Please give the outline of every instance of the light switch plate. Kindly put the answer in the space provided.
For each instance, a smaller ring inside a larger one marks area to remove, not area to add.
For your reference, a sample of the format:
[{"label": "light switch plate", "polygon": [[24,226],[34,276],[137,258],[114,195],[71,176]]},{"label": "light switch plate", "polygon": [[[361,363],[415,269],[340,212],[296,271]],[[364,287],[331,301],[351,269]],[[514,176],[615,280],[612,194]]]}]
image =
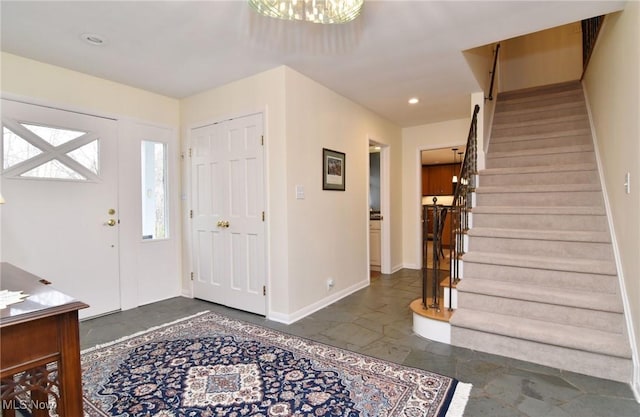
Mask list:
[{"label": "light switch plate", "polygon": [[630,172],[627,172],[625,176],[625,184],[624,182],[625,190],[626,194],[630,194],[631,192],[630,176]]},{"label": "light switch plate", "polygon": [[305,199],[305,196],[304,187],[300,185],[296,185],[295,190],[296,199],[301,200]]}]

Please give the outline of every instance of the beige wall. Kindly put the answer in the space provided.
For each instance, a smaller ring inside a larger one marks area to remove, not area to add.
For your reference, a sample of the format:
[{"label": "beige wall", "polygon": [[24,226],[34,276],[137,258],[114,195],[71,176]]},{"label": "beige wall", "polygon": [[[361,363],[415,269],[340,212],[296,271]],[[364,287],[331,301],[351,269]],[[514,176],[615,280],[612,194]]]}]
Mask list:
[{"label": "beige wall", "polygon": [[488,95],[492,69],[495,44],[484,45],[486,46],[476,47],[462,52],[477,82],[480,89]]},{"label": "beige wall", "polygon": [[[189,129],[201,124],[250,113],[265,112],[265,126],[268,205],[266,209],[269,235],[269,315],[283,321],[294,320],[367,282],[368,196],[368,142],[370,138],[389,146],[391,158],[391,209],[387,219],[391,222],[391,264],[402,265],[402,202],[401,198],[402,158],[400,128],[298,73],[283,66],[188,98],[180,101],[66,69],[2,53],[2,93],[11,97],[24,97],[32,101],[113,116],[181,127],[182,151],[186,149]],[[347,153],[347,192],[321,191],[321,150],[323,146]],[[189,289],[189,237],[183,239],[183,288]],[[305,186],[306,200],[294,200],[294,185]],[[189,170],[183,165],[182,192],[188,194]],[[329,292],[326,288],[327,277],[335,279],[335,287]]]},{"label": "beige wall", "polygon": [[[330,295],[368,282],[368,254],[367,239],[369,231],[368,176],[369,153],[368,146],[369,138],[391,146],[392,153],[400,156],[400,128],[299,73],[287,68],[286,73],[287,159],[287,190],[289,246],[289,286],[291,293],[291,313],[296,314]],[[321,156],[323,147],[346,153],[346,192],[322,190]],[[401,178],[400,158],[392,158],[392,208],[386,219],[392,222],[391,228],[392,260],[400,263],[400,255],[397,250],[401,245],[401,206],[398,192]],[[295,185],[303,186],[306,196],[304,200],[295,200]],[[335,288],[327,291],[326,280],[334,278]]]},{"label": "beige wall", "polygon": [[[484,97],[488,97],[492,74],[494,57],[496,47],[495,43],[467,50],[463,52],[466,60],[476,79]],[[493,88],[494,94],[491,100],[486,100],[475,97],[472,101],[481,105],[482,118],[479,122],[483,127],[478,129],[483,139],[481,148],[486,155],[490,139],[491,127],[498,93],[500,90],[500,65],[501,51],[498,55],[499,59],[496,66],[496,75]],[[481,164],[484,165],[484,159]]]},{"label": "beige wall", "polygon": [[[268,310],[274,314],[288,314],[290,293],[288,282],[288,260],[287,179],[287,167],[285,162],[287,154],[285,120],[285,71],[283,66],[275,69],[204,92],[182,100],[181,113],[183,136],[183,146],[188,146],[188,131],[193,127],[238,116],[264,111],[266,154],[266,193],[269,197],[266,209],[267,215],[268,244],[269,252],[267,258],[271,260],[268,266],[270,279],[268,283]],[[185,164],[183,190],[190,197],[189,182],[189,166]],[[184,242],[184,266],[190,266],[189,237]],[[189,288],[191,283],[185,280],[182,287]],[[189,231],[188,222],[184,230]]]},{"label": "beige wall", "polygon": [[530,87],[580,79],[582,71],[581,29],[579,22],[570,24],[514,38],[501,42],[500,58],[501,62],[501,91],[510,91]]},{"label": "beige wall", "polygon": [[171,98],[78,72],[2,52],[1,57],[1,68],[0,89],[3,94],[39,100],[46,103],[95,112],[99,114],[121,117],[128,117],[171,126],[179,126],[179,101]]},{"label": "beige wall", "polygon": [[420,221],[421,173],[420,150],[436,149],[456,146],[465,147],[471,118],[465,118],[407,128],[402,129],[402,154],[403,178],[402,189],[403,211],[402,234],[403,262],[404,268],[417,269],[421,268],[420,252],[421,226]]},{"label": "beige wall", "polygon": [[[401,263],[401,203],[399,195],[401,176],[400,128],[287,67],[280,67],[183,100],[181,112],[185,137],[187,129],[201,123],[257,111],[265,111],[267,154],[267,182],[269,201],[267,212],[269,235],[269,318],[287,322],[299,318],[340,296],[368,282],[367,266],[368,206],[368,137],[392,146],[392,197],[396,198],[392,204],[390,216],[392,223],[392,262]],[[322,191],[322,147],[344,152],[346,156],[346,192]],[[296,185],[304,187],[305,200],[294,199]],[[330,277],[334,279],[336,287],[327,291],[326,280]]]},{"label": "beige wall", "polygon": [[[585,75],[584,84],[591,110],[595,132],[597,149],[602,167],[607,198],[611,211],[614,231],[617,243],[633,330],[635,334],[635,370],[634,381],[636,393],[640,395],[640,365],[637,354],[640,349],[640,236],[640,120],[640,17],[640,2],[629,2],[623,12],[607,16]],[[626,171],[631,173],[631,193],[626,195],[623,184]]]}]

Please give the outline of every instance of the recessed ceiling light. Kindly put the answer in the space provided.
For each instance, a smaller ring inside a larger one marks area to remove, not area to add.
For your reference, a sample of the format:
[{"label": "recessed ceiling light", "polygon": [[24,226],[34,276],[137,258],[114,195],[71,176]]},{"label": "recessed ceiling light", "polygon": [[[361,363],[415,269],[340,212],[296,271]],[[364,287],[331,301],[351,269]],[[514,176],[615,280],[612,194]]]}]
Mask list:
[{"label": "recessed ceiling light", "polygon": [[103,36],[96,34],[89,33],[85,33],[81,35],[81,39],[88,43],[92,45],[102,45],[106,44],[106,40]]},{"label": "recessed ceiling light", "polygon": [[414,97],[414,98],[409,99],[408,102],[410,104],[417,104],[419,101],[419,99]]}]

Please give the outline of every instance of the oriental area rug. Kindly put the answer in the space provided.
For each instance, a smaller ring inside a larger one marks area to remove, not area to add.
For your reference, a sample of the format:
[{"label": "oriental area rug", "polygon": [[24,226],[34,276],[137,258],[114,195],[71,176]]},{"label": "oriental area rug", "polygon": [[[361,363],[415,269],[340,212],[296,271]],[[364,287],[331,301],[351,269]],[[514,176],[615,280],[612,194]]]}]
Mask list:
[{"label": "oriental area rug", "polygon": [[471,386],[445,376],[403,366],[318,343],[210,312],[205,312],[84,351],[81,356],[82,363],[85,417],[122,417],[145,416],[152,417],[265,416],[371,416],[443,417],[462,416]]}]

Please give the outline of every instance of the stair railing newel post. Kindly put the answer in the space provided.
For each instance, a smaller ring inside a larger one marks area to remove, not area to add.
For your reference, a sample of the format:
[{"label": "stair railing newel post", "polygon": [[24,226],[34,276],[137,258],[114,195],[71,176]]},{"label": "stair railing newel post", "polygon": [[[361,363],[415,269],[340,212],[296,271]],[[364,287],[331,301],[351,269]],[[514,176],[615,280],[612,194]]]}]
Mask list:
[{"label": "stair railing newel post", "polygon": [[423,204],[422,207],[422,261],[422,302],[423,308],[427,309],[428,301],[427,303],[428,295],[427,289],[428,287],[428,265],[427,261],[428,253],[428,206]]},{"label": "stair railing newel post", "polygon": [[433,220],[432,227],[432,266],[431,270],[432,284],[432,303],[428,306],[439,312],[439,287],[438,282],[439,260],[440,255],[439,251],[440,245],[440,226],[441,222],[440,219],[442,207],[437,204],[437,197],[433,196],[433,211],[432,216]]}]

